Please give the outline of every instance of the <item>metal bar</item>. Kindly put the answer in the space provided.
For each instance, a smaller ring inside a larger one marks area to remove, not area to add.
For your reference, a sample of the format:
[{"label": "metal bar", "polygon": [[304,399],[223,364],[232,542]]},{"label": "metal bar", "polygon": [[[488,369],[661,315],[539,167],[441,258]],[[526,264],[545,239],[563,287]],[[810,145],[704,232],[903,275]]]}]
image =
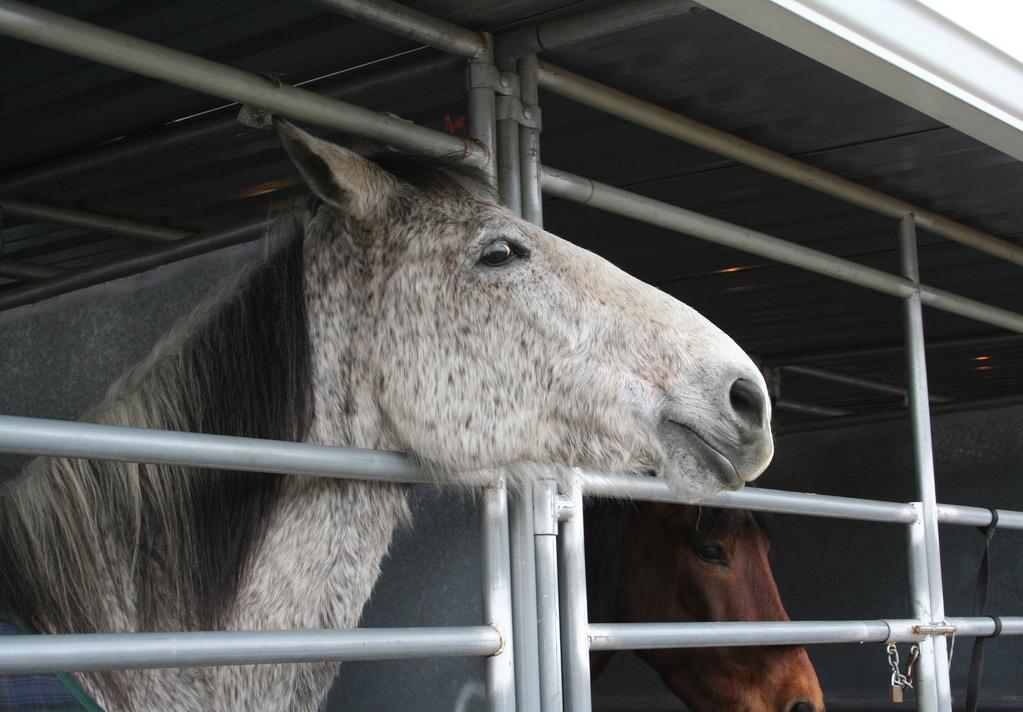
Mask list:
[{"label": "metal bar", "polygon": [[[930,599],[927,557],[926,526],[922,519],[920,503],[912,503],[919,517],[907,529],[907,562],[908,566],[910,601],[912,613],[920,622],[929,623],[935,620],[931,607]],[[921,653],[919,657],[916,688],[919,709],[923,712],[933,712],[939,709],[935,647],[933,639],[927,638],[919,643]]]},{"label": "metal bar", "polygon": [[897,297],[916,295],[930,306],[1014,331],[1023,332],[1023,315],[922,285],[918,287],[910,280],[749,229],[741,227],[595,181],[544,166],[542,170],[543,189],[546,193],[664,228],[720,244],[833,278]]},{"label": "metal bar", "polygon": [[396,482],[436,482],[436,477],[431,477],[398,453],[228,436],[133,428],[81,422],[41,419],[0,415],[0,451],[28,455],[40,455],[203,467],[233,470]]},{"label": "metal bar", "polygon": [[261,217],[224,229],[201,233],[163,246],[151,248],[127,258],[93,268],[74,271],[26,286],[14,288],[0,293],[0,310],[8,309],[38,301],[110,280],[138,273],[175,261],[258,239],[266,233],[267,219]]},{"label": "metal bar", "polygon": [[915,292],[913,285],[906,279],[749,229],[741,227],[615,187],[543,165],[542,171],[543,189],[549,194],[668,229],[710,241],[895,296],[903,297]]},{"label": "metal bar", "polygon": [[[524,219],[539,227],[543,227],[542,193],[540,181],[540,129],[531,126],[519,125],[519,157],[521,186],[520,190],[521,212]],[[517,70],[520,80],[520,89],[523,113],[530,112],[539,113],[537,77],[537,60],[535,55],[527,55],[517,59]]]},{"label": "metal bar", "polygon": [[507,495],[505,481],[501,480],[483,489],[481,514],[483,609],[484,621],[500,633],[501,648],[486,659],[485,673],[488,708],[491,712],[516,712],[515,686],[514,641],[511,636],[512,630],[512,613]]},{"label": "metal bar", "polygon": [[189,231],[181,230],[134,220],[97,214],[65,207],[12,198],[1,198],[0,207],[4,212],[45,223],[54,223],[86,229],[108,234],[161,242],[177,241],[192,235]]},{"label": "metal bar", "polygon": [[731,622],[590,624],[589,633],[592,651],[651,649],[694,647],[725,647],[883,642],[890,640],[897,642],[916,642],[926,637],[914,632],[913,627],[919,625],[919,620],[820,621],[777,621]]},{"label": "metal bar", "polygon": [[[514,632],[516,643],[516,695],[521,710],[541,710],[540,655],[536,545],[534,530],[534,509],[531,489],[526,487],[513,495],[510,501],[510,528],[513,580]],[[511,152],[506,135],[503,146],[498,136],[498,179],[502,200],[521,216],[521,199],[516,209],[512,187],[519,185],[520,173],[529,167],[521,165],[522,154]],[[505,131],[517,131],[513,122],[506,122]],[[539,220],[540,215],[531,215],[526,219]]]},{"label": "metal bar", "polygon": [[[845,416],[781,426],[775,432],[776,437],[829,428],[851,427],[861,425],[903,419],[909,416],[909,409],[902,408],[894,410],[877,411]],[[945,402],[931,406],[931,415],[938,415],[972,410],[998,408],[1023,404],[1023,394]]]},{"label": "metal bar", "polygon": [[864,208],[899,219],[908,214],[915,214],[918,227],[1018,265],[1023,265],[1023,248],[895,198],[698,122],[676,113],[563,69],[541,62],[539,69],[539,81],[542,88],[673,138],[678,139],[823,193],[828,194]]},{"label": "metal bar", "polygon": [[472,59],[488,52],[490,48],[488,41],[483,35],[413,9],[391,0],[311,0],[314,4],[357,20],[452,54]]},{"label": "metal bar", "polygon": [[467,153],[467,158],[480,162],[484,157],[480,149],[455,137],[412,124],[395,117],[385,115],[288,85],[275,83],[267,78],[13,0],[0,0],[0,33],[16,38],[215,96],[284,114],[294,119],[379,140],[399,147],[439,153]]},{"label": "metal bar", "polygon": [[[519,125],[517,121],[511,118],[501,118],[500,113],[497,122],[498,179],[499,196],[502,204],[515,214],[522,215],[520,174]],[[517,97],[502,96],[498,100],[499,104],[506,101],[516,101]]]},{"label": "metal bar", "polygon": [[692,12],[700,7],[697,3],[686,0],[632,0],[627,3],[618,3],[562,18],[547,20],[503,33],[497,37],[497,50],[501,56],[514,59],[530,54],[559,49],[603,36],[631,29]]},{"label": "metal bar", "polygon": [[[910,504],[793,492],[755,487],[748,487],[739,491],[719,493],[702,502],[708,506],[843,519],[907,524],[915,521],[916,513]],[[665,482],[657,478],[625,475],[612,475],[583,472],[579,475],[584,495],[615,498],[619,497],[647,501],[672,502],[682,503],[681,499],[672,493]]]},{"label": "metal bar", "polygon": [[[945,617],[941,573],[936,490],[930,420],[921,295],[914,292],[903,300],[906,335],[907,383],[913,442],[917,495],[920,501],[920,519],[924,549],[923,559],[927,578],[926,588],[930,608],[919,613],[930,615],[929,622],[939,621]],[[947,652],[944,644],[933,645],[933,651],[921,650],[921,658],[927,658],[929,653],[934,662],[933,670],[925,664],[921,671],[921,683],[927,695],[931,694],[927,688],[933,684],[937,705],[931,708],[921,703],[921,708],[928,712],[932,709],[943,712],[951,712],[951,696]],[[917,258],[916,227],[913,215],[907,215],[899,221],[898,241],[902,274],[918,286],[920,277]],[[917,559],[921,558],[914,544],[911,548]]]},{"label": "metal bar", "polygon": [[[937,506],[937,518],[940,523],[950,525],[959,525],[981,527],[989,525],[992,519],[990,509],[952,504],[939,504]],[[1023,512],[998,509],[998,529],[1023,529]]]},{"label": "metal bar", "polygon": [[533,529],[533,509],[531,492],[527,489],[513,493],[509,501],[510,517],[510,543],[512,572],[513,636],[515,643],[515,673],[516,699],[521,710],[540,710],[539,654],[535,545]]},{"label": "metal bar", "polygon": [[[948,619],[949,623],[956,628],[956,637],[962,637],[990,636],[994,631],[994,621],[989,617],[961,617]],[[1000,617],[1002,624],[1002,629],[999,635],[1023,635],[1023,616],[1007,617]]]},{"label": "metal bar", "polygon": [[[874,380],[811,366],[789,365],[782,365],[778,367],[790,373],[846,385],[856,388],[860,388],[907,398],[908,394],[905,388]],[[930,393],[929,398],[930,402],[946,402],[952,399]]]},{"label": "metal bar", "polygon": [[58,267],[19,260],[0,258],[0,276],[26,281],[52,278],[66,274],[68,270]]},{"label": "metal bar", "polygon": [[[481,515],[483,608],[484,620],[499,631],[502,637],[502,647],[498,654],[486,659],[485,678],[488,708],[493,712],[516,712],[515,653],[516,642],[513,635],[513,622],[508,500],[504,479],[484,489]],[[476,86],[473,81],[473,66],[466,66],[469,137],[485,149],[488,159],[483,167],[496,184],[496,167],[493,159],[495,148],[495,95],[493,87]],[[473,61],[493,67],[492,54],[487,52]]]},{"label": "metal bar", "polygon": [[[244,130],[237,120],[237,104],[200,117],[171,123],[146,133],[110,141],[48,161],[26,167],[0,179],[0,193],[9,195],[46,181],[66,179],[88,171],[106,168],[120,161],[135,159],[157,150],[167,151],[201,141],[208,141]],[[409,56],[403,56],[346,71],[339,75],[299,82],[295,85],[313,89],[326,96],[338,97],[351,95],[387,85],[398,80],[413,81],[419,77],[453,68],[461,60],[442,54],[416,52]]]},{"label": "metal bar", "polygon": [[[739,491],[718,493],[705,501],[708,506],[766,511],[775,513],[813,516],[854,520],[909,524],[915,522],[917,515],[913,504],[784,491],[755,487],[750,487]],[[661,480],[655,478],[582,472],[579,476],[584,496],[621,497],[646,501],[681,502]],[[985,526],[991,522],[990,510],[983,508],[952,504],[937,504],[938,520],[944,525]],[[999,527],[1007,529],[1023,529],[1023,512],[999,509]]]},{"label": "metal bar", "polygon": [[777,399],[774,403],[773,408],[775,411],[786,410],[791,412],[814,416],[829,417],[841,417],[850,415],[851,411],[844,409],[821,405],[805,403],[786,399]]},{"label": "metal bar", "polygon": [[501,640],[497,631],[488,626],[468,627],[396,628],[337,630],[222,631],[210,632],[44,635],[16,636],[0,646],[0,674],[17,674],[151,668],[186,667],[349,660],[373,660],[492,655],[500,648]]},{"label": "metal bar", "polygon": [[[118,161],[139,157],[153,150],[167,150],[201,140],[209,140],[237,130],[236,108],[232,107],[201,118],[170,124],[144,134],[108,142],[40,164],[27,167],[0,179],[0,193],[8,195],[43,181],[62,179],[90,170],[104,167]],[[580,41],[609,32],[615,32],[691,10],[696,5],[684,0],[644,0],[631,3],[627,11],[620,8],[604,8],[563,19],[545,22],[508,33],[501,38],[520,32],[542,34],[546,45],[553,48]],[[400,79],[407,80],[452,66],[457,59],[449,55],[417,53],[414,57],[394,60],[348,71],[339,76],[300,82],[295,85],[313,89],[323,95],[337,97],[352,94]],[[466,39],[477,33],[465,29],[461,34]],[[491,39],[486,45],[492,50],[494,43]],[[493,141],[486,144],[493,151]]]},{"label": "metal bar", "polygon": [[540,698],[539,712],[563,712],[563,692],[560,641],[561,630],[559,609],[557,541],[558,521],[556,502],[557,486],[554,480],[535,480],[533,486],[536,573]]},{"label": "metal bar", "polygon": [[[782,354],[766,357],[766,360],[772,363],[782,363],[790,365],[815,363],[819,362],[852,358],[866,358],[891,355],[903,355],[905,348],[905,344],[889,344],[885,345],[859,347],[800,354]],[[982,348],[1019,343],[1023,335],[1018,333],[995,333],[965,337],[934,340],[930,340],[925,344],[927,351],[953,348]]]},{"label": "metal bar", "polygon": [[562,629],[562,643],[563,679],[566,709],[576,712],[590,712],[592,704],[589,641],[589,626],[586,581],[584,524],[582,486],[577,477],[573,477],[567,497],[567,517],[562,516],[561,532],[558,537],[559,569],[561,576],[560,601]]},{"label": "metal bar", "polygon": [[[468,114],[469,118],[469,137],[484,150],[486,157],[483,167],[490,178],[493,185],[497,187],[496,132],[496,118],[495,91],[493,87],[472,85],[473,66],[466,66]],[[487,53],[472,61],[477,64],[493,67],[492,53]]]}]

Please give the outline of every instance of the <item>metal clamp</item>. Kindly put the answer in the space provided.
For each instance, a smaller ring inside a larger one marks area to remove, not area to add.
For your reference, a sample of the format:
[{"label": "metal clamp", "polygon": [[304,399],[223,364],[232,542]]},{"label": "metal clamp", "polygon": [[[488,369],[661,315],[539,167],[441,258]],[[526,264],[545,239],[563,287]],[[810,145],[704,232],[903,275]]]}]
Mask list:
[{"label": "metal clamp", "polygon": [[500,73],[493,63],[485,61],[470,61],[467,66],[466,77],[467,89],[494,89],[495,91],[500,79]]},{"label": "metal clamp", "polygon": [[559,529],[559,519],[557,485],[554,479],[544,479],[533,482],[533,496],[534,536],[557,536]]},{"label": "metal clamp", "polygon": [[491,89],[498,95],[519,97],[520,93],[518,75],[508,72],[500,72],[493,63],[485,61],[472,61],[468,63],[467,84],[469,89],[476,89],[480,88]]},{"label": "metal clamp", "polygon": [[555,499],[555,512],[557,516],[557,521],[562,522],[567,521],[580,514],[575,506],[571,497],[567,495],[558,495]]},{"label": "metal clamp", "polygon": [[912,629],[915,634],[928,636],[949,635],[954,636],[957,630],[955,626],[946,621],[924,624],[914,625]]},{"label": "metal clamp", "polygon": [[506,95],[498,95],[496,99],[496,120],[510,120],[526,127],[541,130],[541,113],[538,106],[525,104],[516,96]]},{"label": "metal clamp", "polygon": [[496,95],[496,120],[510,120],[529,128],[541,130],[541,111],[539,106],[534,104],[526,104],[521,101],[520,82],[517,74],[509,72],[500,72],[492,63],[481,61],[469,62],[466,77],[467,89],[492,89]]},{"label": "metal clamp", "polygon": [[498,624],[492,622],[487,624],[490,627],[496,631],[499,637],[499,648],[487,657],[495,657],[501,655],[506,649],[508,641],[504,632]]}]

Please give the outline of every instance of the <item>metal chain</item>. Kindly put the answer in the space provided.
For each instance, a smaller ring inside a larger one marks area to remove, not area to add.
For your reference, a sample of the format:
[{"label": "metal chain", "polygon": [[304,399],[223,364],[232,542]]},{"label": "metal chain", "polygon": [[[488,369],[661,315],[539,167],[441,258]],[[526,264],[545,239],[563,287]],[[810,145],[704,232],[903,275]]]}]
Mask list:
[{"label": "metal chain", "polygon": [[913,683],[912,685],[913,677],[914,667],[920,656],[920,648],[918,644],[914,644],[910,650],[910,657],[907,665],[905,678],[909,687],[913,689]]},{"label": "metal chain", "polygon": [[[900,660],[898,650],[895,643],[889,643],[885,646],[888,658],[888,663],[891,670],[891,687],[907,688],[912,689],[913,687],[910,677],[902,673],[900,669]],[[918,646],[913,646],[913,652],[910,664],[907,669],[911,677],[912,667],[919,655],[919,650]]]}]

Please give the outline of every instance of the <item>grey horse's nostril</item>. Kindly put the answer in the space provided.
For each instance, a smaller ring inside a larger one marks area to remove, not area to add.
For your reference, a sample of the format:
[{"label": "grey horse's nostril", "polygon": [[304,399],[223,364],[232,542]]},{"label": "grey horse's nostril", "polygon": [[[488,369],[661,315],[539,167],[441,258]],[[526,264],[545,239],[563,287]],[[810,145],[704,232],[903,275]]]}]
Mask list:
[{"label": "grey horse's nostril", "polygon": [[730,404],[741,424],[752,429],[762,429],[765,425],[767,402],[765,394],[755,383],[741,377],[733,383],[730,390]]},{"label": "grey horse's nostril", "polygon": [[811,703],[804,700],[800,700],[786,707],[786,712],[817,712],[815,706]]}]

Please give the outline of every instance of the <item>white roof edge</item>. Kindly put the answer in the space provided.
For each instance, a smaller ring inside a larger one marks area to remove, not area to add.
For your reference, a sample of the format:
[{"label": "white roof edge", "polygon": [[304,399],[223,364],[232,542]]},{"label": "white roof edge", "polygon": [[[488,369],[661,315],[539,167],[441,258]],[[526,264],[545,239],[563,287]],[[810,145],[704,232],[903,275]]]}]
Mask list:
[{"label": "white roof edge", "polygon": [[699,0],[704,6],[798,51],[983,142],[1019,160],[1023,160],[1023,64],[915,0],[730,0]]}]

